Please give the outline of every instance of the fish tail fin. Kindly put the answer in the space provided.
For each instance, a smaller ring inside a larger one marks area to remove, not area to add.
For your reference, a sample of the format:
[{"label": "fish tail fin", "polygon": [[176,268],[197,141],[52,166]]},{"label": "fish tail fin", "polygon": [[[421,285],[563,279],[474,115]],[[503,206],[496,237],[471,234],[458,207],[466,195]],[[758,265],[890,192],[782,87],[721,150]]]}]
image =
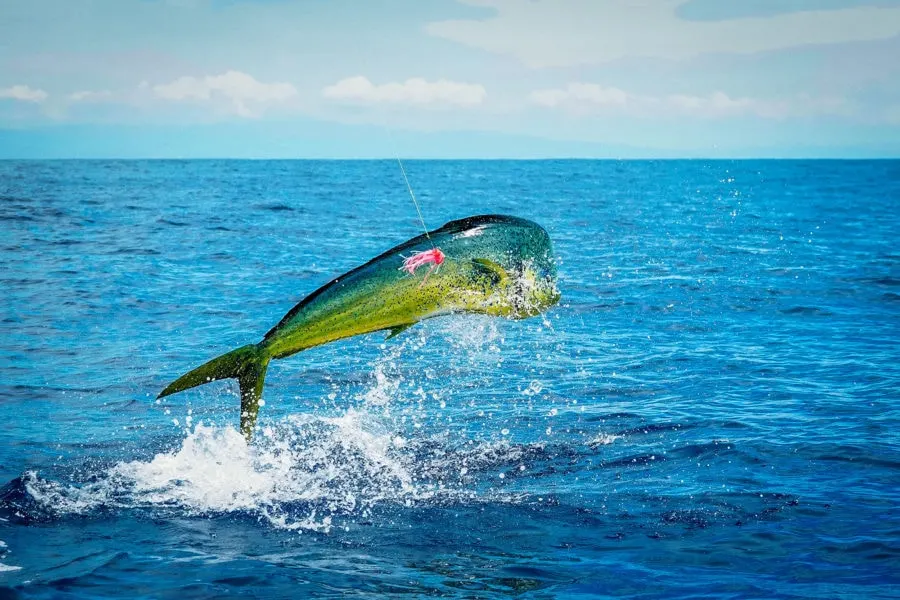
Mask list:
[{"label": "fish tail fin", "polygon": [[249,442],[256,424],[259,408],[262,403],[263,389],[268,366],[271,357],[267,354],[259,352],[254,360],[248,363],[245,369],[238,378],[241,399],[240,416],[240,430]]},{"label": "fish tail fin", "polygon": [[183,375],[168,385],[157,397],[160,398],[216,380],[230,378],[238,379],[241,399],[240,430],[249,441],[255,426],[267,369],[271,356],[256,344],[251,344],[239,348],[213,359]]}]

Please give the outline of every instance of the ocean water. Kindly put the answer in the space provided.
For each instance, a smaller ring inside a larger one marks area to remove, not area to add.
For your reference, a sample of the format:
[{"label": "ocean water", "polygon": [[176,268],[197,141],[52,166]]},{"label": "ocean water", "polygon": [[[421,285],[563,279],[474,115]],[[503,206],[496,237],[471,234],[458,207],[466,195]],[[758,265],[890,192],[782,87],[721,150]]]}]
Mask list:
[{"label": "ocean water", "polygon": [[558,256],[562,302],[542,317],[519,322],[461,315],[430,320],[389,341],[376,334],[320,347],[271,364],[259,434],[248,447],[237,432],[238,400],[233,382],[218,382],[156,402],[163,385],[210,357],[257,339],[303,296],[350,268],[420,232],[396,162],[290,161],[0,162],[0,292],[0,598],[424,597],[897,598],[900,574],[900,161],[409,161],[406,167],[430,227],[473,214],[506,213],[533,219],[549,230]]}]

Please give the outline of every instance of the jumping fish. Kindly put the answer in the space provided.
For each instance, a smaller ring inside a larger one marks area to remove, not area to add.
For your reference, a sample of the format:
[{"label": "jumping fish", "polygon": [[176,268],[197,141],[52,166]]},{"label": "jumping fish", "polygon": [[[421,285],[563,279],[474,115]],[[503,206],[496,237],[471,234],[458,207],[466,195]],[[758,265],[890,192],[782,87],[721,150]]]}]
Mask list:
[{"label": "jumping fish", "polygon": [[[530,220],[504,215],[482,215],[449,222],[438,229],[410,239],[324,285],[297,304],[258,343],[246,345],[211,360],[175,380],[159,394],[159,398],[219,379],[234,378],[238,380],[241,400],[240,430],[249,441],[255,426],[269,360],[287,357],[303,350],[345,338],[384,330],[389,331],[388,340],[423,319],[454,313],[473,313],[520,319],[537,315],[558,302],[560,296],[550,238],[543,228]],[[430,266],[423,276],[417,269]]]}]

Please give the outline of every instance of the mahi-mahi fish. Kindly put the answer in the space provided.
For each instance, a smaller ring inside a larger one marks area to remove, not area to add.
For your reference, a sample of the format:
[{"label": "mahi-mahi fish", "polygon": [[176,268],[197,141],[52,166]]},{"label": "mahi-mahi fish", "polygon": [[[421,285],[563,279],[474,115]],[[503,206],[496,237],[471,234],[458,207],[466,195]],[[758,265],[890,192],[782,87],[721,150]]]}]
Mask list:
[{"label": "mahi-mahi fish", "polygon": [[[505,215],[483,215],[452,221],[435,230],[408,240],[333,280],[312,293],[293,308],[257,343],[246,345],[211,360],[175,380],[159,394],[159,398],[219,379],[234,378],[238,380],[241,400],[240,430],[249,441],[255,427],[269,361],[287,357],[303,350],[345,338],[385,330],[392,337],[424,319],[454,313],[473,313],[520,319],[538,315],[560,299],[556,281],[556,267],[549,236],[543,228],[529,220]],[[428,272],[416,271],[427,264],[432,265]]]}]

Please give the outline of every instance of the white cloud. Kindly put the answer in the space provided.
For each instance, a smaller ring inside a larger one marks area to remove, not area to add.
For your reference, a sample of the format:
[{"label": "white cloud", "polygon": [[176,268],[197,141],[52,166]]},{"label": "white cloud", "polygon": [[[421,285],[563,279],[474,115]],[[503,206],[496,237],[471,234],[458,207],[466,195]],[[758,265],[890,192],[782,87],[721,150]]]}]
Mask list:
[{"label": "white cloud", "polygon": [[554,89],[538,90],[531,93],[531,100],[536,104],[547,107],[567,106],[576,108],[580,106],[590,107],[609,106],[626,107],[629,102],[630,95],[617,87],[602,87],[596,84],[572,83],[564,89]]},{"label": "white cloud", "polygon": [[[202,103],[213,103],[225,108],[229,112],[245,117],[257,117],[267,106],[286,102],[297,96],[297,90],[292,84],[280,82],[264,83],[245,73],[233,70],[219,75],[210,75],[200,78],[189,76],[182,77],[169,83],[152,86],[153,94],[158,98],[170,101],[184,101]],[[144,89],[149,84],[141,84]]]},{"label": "white cloud", "polygon": [[900,34],[900,8],[864,7],[798,12],[766,17],[743,18],[718,21],[693,21],[681,19],[676,15],[676,8],[687,0],[458,0],[465,3],[496,9],[496,15],[480,20],[454,20],[431,22],[426,29],[430,34],[500,54],[512,56],[533,67],[565,66],[600,63],[628,57],[651,57],[683,59],[706,53],[726,53],[749,54],[813,44],[825,44],[886,39]]},{"label": "white cloud", "polygon": [[748,115],[772,119],[779,119],[794,116],[827,115],[843,115],[848,113],[849,106],[841,99],[831,98],[816,99],[803,95],[788,99],[763,99],[743,97],[733,98],[720,90],[705,96],[678,94],[659,96],[636,94],[614,87],[605,87],[590,83],[573,83],[564,88],[537,90],[530,94],[529,99],[534,104],[546,108],[559,109],[576,114],[610,113],[637,116],[670,116],[674,115],[713,118]]},{"label": "white cloud", "polygon": [[84,90],[85,91],[80,91],[69,94],[68,99],[74,102],[99,102],[111,99],[113,95],[109,90],[94,91]]},{"label": "white cloud", "polygon": [[481,104],[486,96],[486,90],[482,85],[451,81],[443,79],[430,82],[420,78],[411,78],[402,83],[394,82],[376,85],[364,76],[357,76],[343,79],[334,84],[323,89],[322,93],[325,98],[345,102],[364,104],[386,104],[440,107],[456,106],[461,107],[471,107]]},{"label": "white cloud", "polygon": [[9,99],[27,102],[42,103],[48,98],[48,94],[44,90],[32,88],[26,85],[16,85],[6,88],[0,89],[0,99]]}]

